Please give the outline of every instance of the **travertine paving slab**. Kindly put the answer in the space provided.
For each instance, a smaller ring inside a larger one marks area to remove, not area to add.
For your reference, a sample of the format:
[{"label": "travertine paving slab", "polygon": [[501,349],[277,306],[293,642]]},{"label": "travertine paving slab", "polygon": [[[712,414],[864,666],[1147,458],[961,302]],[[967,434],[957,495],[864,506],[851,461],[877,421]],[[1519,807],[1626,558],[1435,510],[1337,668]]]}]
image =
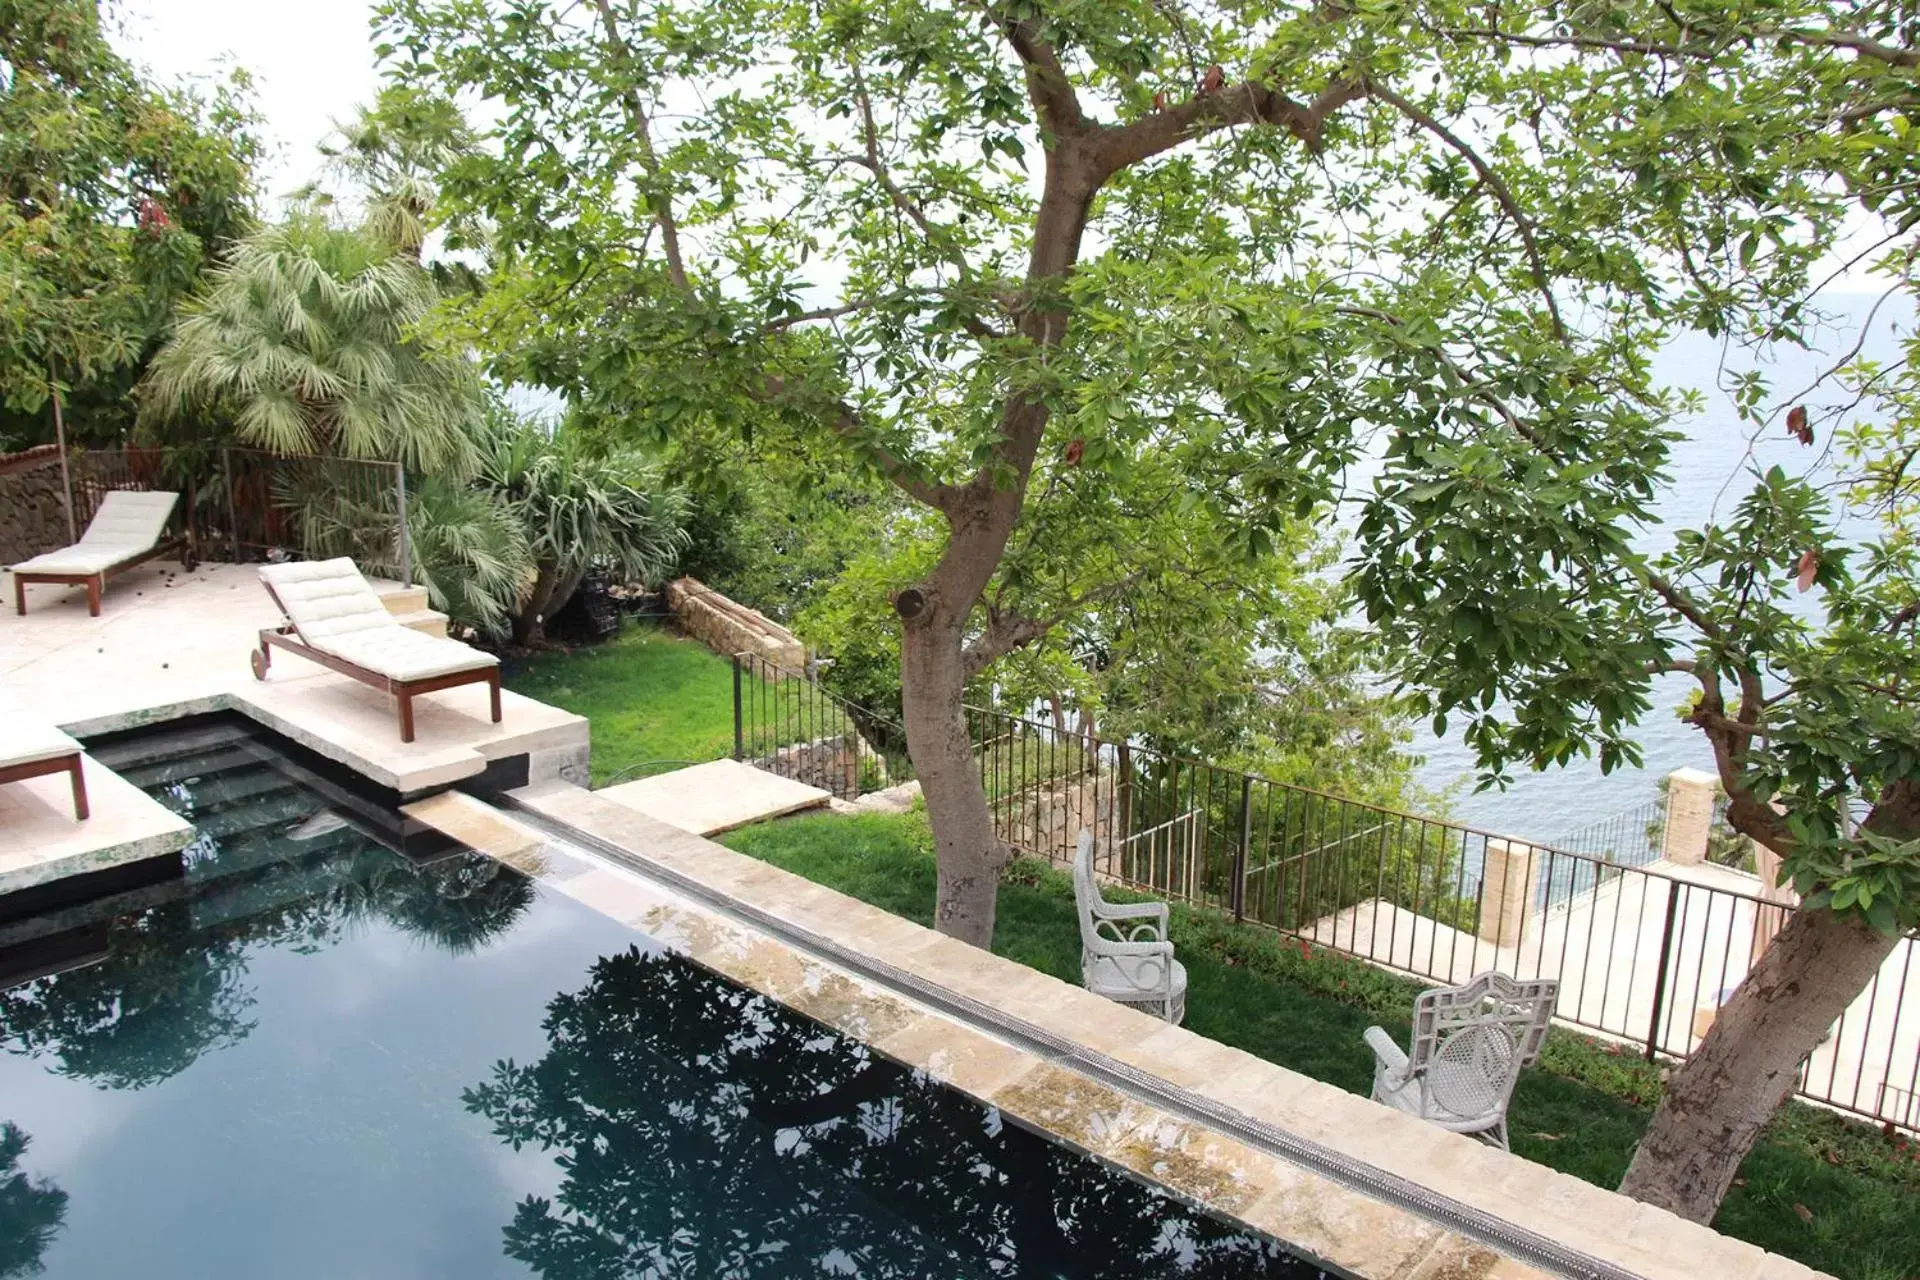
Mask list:
[{"label": "travertine paving slab", "polygon": [[64,772],[0,785],[0,895],[70,876],[105,869],[177,852],[193,840],[192,826],[88,756],[81,757],[91,816],[83,822],[74,819],[69,775]]},{"label": "travertine paving slab", "polygon": [[277,654],[266,682],[254,680],[247,661],[260,629],[278,624],[278,612],[259,583],[254,565],[204,565],[191,573],[162,560],[114,578],[99,619],[87,616],[83,594],[32,587],[26,617],[0,608],[0,680],[42,717],[81,737],[209,712],[234,710],[384,786],[408,795],[482,773],[490,761],[528,754],[530,778],[561,776],[585,783],[590,730],[583,718],[506,691],[501,723],[492,723],[485,687],[470,685],[421,696],[415,700],[416,742],[401,743],[392,699],[381,691],[286,653]]},{"label": "travertine paving slab", "polygon": [[689,833],[707,836],[755,822],[827,806],[832,797],[829,792],[727,758],[613,786],[598,794]]}]

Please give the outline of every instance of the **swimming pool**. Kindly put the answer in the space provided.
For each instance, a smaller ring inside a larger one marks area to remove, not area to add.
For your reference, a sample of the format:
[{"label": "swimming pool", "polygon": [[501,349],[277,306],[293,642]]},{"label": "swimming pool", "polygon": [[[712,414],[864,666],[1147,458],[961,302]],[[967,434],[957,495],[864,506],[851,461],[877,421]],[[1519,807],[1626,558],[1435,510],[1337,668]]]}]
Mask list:
[{"label": "swimming pool", "polygon": [[184,877],[118,902],[0,930],[22,978],[21,941],[37,929],[31,964],[55,971],[0,991],[0,1276],[97,1277],[786,1277],[1314,1277],[1323,1274],[1273,1241],[1217,1219],[1039,1136],[832,1031],[691,965],[648,939],[477,854],[456,851],[428,860],[392,853],[397,817],[333,787],[255,730],[223,721],[98,745],[98,757],[197,824]]}]

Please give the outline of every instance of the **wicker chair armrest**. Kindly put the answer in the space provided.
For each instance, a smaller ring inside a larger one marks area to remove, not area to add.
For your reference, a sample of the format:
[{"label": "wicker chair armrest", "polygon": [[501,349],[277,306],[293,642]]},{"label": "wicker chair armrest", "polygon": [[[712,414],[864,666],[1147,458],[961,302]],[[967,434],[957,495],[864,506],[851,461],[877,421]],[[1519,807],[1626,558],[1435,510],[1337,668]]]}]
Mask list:
[{"label": "wicker chair armrest", "polygon": [[1382,1027],[1370,1026],[1363,1034],[1363,1039],[1375,1055],[1377,1067],[1384,1072],[1396,1083],[1405,1081],[1410,1073],[1410,1063],[1407,1055]]},{"label": "wicker chair armrest", "polygon": [[1096,955],[1116,957],[1172,956],[1175,951],[1172,943],[1161,940],[1133,941],[1115,941],[1102,937],[1088,948]]}]

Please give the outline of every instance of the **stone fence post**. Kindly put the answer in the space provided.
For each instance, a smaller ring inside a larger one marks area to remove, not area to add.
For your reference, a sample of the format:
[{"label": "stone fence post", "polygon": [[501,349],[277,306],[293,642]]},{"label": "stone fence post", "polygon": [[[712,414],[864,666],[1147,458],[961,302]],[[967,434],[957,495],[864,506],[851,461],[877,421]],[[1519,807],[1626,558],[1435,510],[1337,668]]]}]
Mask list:
[{"label": "stone fence post", "polygon": [[1718,780],[1714,776],[1698,769],[1681,768],[1668,775],[1666,826],[1662,850],[1663,859],[1677,865],[1698,865],[1705,861],[1717,797]]},{"label": "stone fence post", "polygon": [[1519,941],[1526,919],[1533,909],[1540,862],[1540,850],[1530,845],[1490,837],[1486,843],[1479,908],[1478,932],[1480,937],[1496,946],[1513,945]]}]

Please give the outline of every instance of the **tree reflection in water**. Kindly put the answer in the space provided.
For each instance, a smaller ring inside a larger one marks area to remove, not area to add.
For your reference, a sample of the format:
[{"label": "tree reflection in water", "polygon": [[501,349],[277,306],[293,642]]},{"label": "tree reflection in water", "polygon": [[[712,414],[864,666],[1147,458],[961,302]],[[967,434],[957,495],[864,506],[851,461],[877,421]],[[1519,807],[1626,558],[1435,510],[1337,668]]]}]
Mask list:
[{"label": "tree reflection in water", "polygon": [[207,1053],[241,1041],[252,1029],[253,992],[245,981],[249,953],[272,949],[312,952],[334,945],[355,928],[380,922],[451,954],[468,954],[511,928],[535,897],[529,879],[481,854],[462,854],[425,865],[415,865],[350,829],[328,847],[257,860],[227,875],[216,847],[195,863],[192,894],[113,921],[105,960],[0,991],[0,1049],[24,1056],[50,1058],[53,1071],[115,1090],[140,1089],[169,1079]]},{"label": "tree reflection in water", "polygon": [[44,1269],[39,1259],[64,1222],[67,1194],[44,1179],[33,1179],[19,1165],[31,1139],[11,1122],[0,1122],[0,1280],[36,1275]]},{"label": "tree reflection in water", "polygon": [[555,1154],[564,1178],[556,1200],[528,1197],[505,1230],[505,1251],[549,1280],[613,1280],[617,1277],[1072,1277],[1308,1278],[1321,1274],[1269,1241],[1219,1222],[1003,1120],[1000,1115],[770,1001],[707,975],[678,957],[635,950],[598,961],[585,988],[553,999],[544,1025],[551,1047],[533,1066],[499,1062],[491,1079],[466,1091],[463,1101],[515,1149],[530,1145]]}]

